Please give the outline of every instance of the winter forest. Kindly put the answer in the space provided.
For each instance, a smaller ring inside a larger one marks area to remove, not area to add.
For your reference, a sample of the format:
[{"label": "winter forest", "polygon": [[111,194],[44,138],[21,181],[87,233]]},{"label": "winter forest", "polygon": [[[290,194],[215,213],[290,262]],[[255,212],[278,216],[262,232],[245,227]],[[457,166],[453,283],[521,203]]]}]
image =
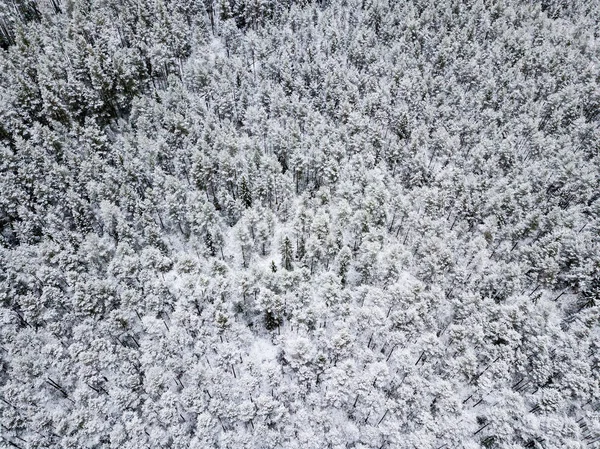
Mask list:
[{"label": "winter forest", "polygon": [[449,0],[0,0],[0,449],[58,448],[401,449],[583,449],[600,447],[600,0]]}]

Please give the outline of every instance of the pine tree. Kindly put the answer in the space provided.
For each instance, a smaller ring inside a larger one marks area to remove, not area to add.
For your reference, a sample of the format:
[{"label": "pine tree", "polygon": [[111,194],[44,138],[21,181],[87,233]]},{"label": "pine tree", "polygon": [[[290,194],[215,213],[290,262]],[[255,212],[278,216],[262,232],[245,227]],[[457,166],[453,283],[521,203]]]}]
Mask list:
[{"label": "pine tree", "polygon": [[246,180],[246,176],[242,177],[241,185],[240,190],[241,188],[240,197],[241,199],[246,209],[247,208],[251,208],[252,206],[252,196]]},{"label": "pine tree", "polygon": [[292,263],[293,257],[293,249],[292,244],[288,236],[285,236],[282,242],[281,247],[282,264],[285,269],[289,271],[293,269]]}]

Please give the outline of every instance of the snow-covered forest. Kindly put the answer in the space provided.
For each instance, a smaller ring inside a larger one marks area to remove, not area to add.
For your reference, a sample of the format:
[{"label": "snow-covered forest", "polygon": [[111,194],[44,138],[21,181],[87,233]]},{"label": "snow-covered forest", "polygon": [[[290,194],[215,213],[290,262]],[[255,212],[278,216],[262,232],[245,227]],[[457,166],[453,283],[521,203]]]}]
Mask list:
[{"label": "snow-covered forest", "polygon": [[159,448],[446,449],[502,448],[583,449],[600,447],[600,6],[599,0],[411,0],[0,0],[0,448]]}]

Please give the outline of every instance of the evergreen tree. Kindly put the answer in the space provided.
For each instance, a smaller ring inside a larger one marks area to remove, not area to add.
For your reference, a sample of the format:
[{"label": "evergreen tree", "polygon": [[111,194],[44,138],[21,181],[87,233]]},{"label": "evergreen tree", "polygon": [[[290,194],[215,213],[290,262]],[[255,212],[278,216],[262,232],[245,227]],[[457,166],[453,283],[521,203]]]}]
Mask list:
[{"label": "evergreen tree", "polygon": [[281,249],[282,264],[285,269],[289,271],[293,268],[292,262],[293,258],[293,251],[292,244],[289,237],[285,236],[281,244],[280,251]]}]

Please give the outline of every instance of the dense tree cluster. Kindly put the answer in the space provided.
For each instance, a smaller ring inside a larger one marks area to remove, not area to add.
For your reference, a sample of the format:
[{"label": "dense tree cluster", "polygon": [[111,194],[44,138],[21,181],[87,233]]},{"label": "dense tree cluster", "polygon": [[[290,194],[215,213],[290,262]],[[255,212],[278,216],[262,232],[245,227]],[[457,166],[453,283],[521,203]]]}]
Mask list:
[{"label": "dense tree cluster", "polygon": [[35,448],[480,448],[587,448],[600,444],[600,4],[596,1],[443,1],[333,0],[329,1],[227,0],[10,0],[0,6],[0,447]]}]

